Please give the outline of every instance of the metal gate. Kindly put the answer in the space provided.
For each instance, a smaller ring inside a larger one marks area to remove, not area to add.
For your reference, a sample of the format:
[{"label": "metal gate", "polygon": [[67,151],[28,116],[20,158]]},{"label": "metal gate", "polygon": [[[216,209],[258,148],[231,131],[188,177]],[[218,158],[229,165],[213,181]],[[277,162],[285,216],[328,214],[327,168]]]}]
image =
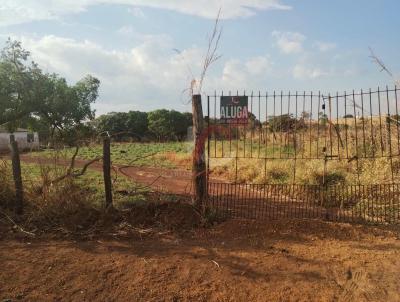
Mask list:
[{"label": "metal gate", "polygon": [[225,95],[216,93],[207,97],[207,123],[208,129],[207,154],[208,206],[219,214],[232,217],[255,218],[320,218],[344,221],[360,221],[395,223],[400,222],[400,122],[398,98],[399,88],[381,89],[329,95],[319,93],[282,93],[238,93]]}]

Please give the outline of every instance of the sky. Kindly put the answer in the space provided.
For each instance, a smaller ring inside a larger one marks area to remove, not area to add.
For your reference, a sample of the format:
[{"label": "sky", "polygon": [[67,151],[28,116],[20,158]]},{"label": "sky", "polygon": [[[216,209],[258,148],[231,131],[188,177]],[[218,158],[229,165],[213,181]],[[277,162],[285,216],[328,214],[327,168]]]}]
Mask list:
[{"label": "sky", "polygon": [[380,69],[370,58],[370,47],[381,58],[397,79],[400,78],[400,63],[398,59],[400,18],[400,1],[393,0],[216,0],[0,0],[0,47],[3,47],[8,37],[21,41],[24,48],[30,51],[33,59],[44,71],[59,74],[73,84],[89,73],[101,81],[99,98],[94,106],[98,115],[113,111],[141,110],[146,111],[162,108],[190,111],[188,89],[193,78],[199,79],[207,49],[208,40],[220,8],[222,33],[218,51],[221,58],[208,68],[202,92],[203,96],[217,92],[286,91],[321,91],[326,94],[352,90],[375,88],[379,86],[394,86],[394,80]]}]

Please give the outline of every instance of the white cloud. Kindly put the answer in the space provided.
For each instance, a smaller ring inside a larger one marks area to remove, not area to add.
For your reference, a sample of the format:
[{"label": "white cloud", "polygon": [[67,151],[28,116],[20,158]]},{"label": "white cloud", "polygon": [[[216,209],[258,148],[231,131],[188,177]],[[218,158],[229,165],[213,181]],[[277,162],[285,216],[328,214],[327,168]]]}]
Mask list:
[{"label": "white cloud", "polygon": [[291,9],[292,7],[282,4],[282,0],[199,0],[195,1],[181,0],[43,0],[39,1],[35,0],[2,0],[0,4],[0,26],[31,22],[32,21],[57,19],[65,15],[77,13],[85,11],[88,7],[100,4],[132,5],[131,12],[137,16],[142,14],[139,7],[146,7],[172,10],[181,13],[207,18],[215,18],[219,8],[222,8],[222,19],[229,19],[243,17],[247,17],[255,15],[257,11],[274,9],[281,10]]},{"label": "white cloud", "polygon": [[16,24],[39,20],[51,20],[57,18],[65,13],[77,13],[84,10],[84,6],[80,4],[79,5],[75,4],[71,1],[66,1],[46,0],[42,1],[28,0],[3,0],[0,4],[0,26]]},{"label": "white cloud", "polygon": [[248,79],[243,69],[243,66],[239,60],[233,59],[226,62],[223,69],[222,79],[222,83],[224,83],[220,86],[226,89],[239,89],[246,88],[248,85]]},{"label": "white cloud", "polygon": [[[186,62],[183,57],[172,52],[172,40],[166,36],[146,36],[145,40],[138,46],[129,50],[108,50],[100,45],[88,40],[82,41],[49,35],[39,39],[28,37],[12,37],[21,40],[25,48],[31,51],[32,57],[42,69],[48,72],[55,72],[65,77],[71,82],[75,82],[90,73],[101,80],[100,103],[95,107],[106,110],[111,103],[114,110],[139,107],[143,110],[147,110],[162,107],[169,107],[161,101],[170,102],[171,106],[179,109],[179,94],[190,82],[188,75]],[[188,62],[200,62],[202,52],[198,49],[187,49],[182,52]],[[191,66],[195,69],[200,66]]]},{"label": "white cloud", "polygon": [[319,51],[324,52],[332,50],[336,48],[336,44],[335,43],[325,42],[321,42],[319,41],[314,43],[314,47],[318,49]]},{"label": "white cloud", "polygon": [[123,26],[117,30],[117,33],[121,35],[127,36],[131,35],[135,32],[133,26],[127,25],[125,26]]},{"label": "white cloud", "polygon": [[254,57],[249,59],[245,64],[247,70],[249,74],[257,75],[269,73],[270,70],[273,64],[273,63],[268,55],[264,56],[260,56]]},{"label": "white cloud", "polygon": [[313,66],[303,63],[299,63],[295,65],[293,69],[293,73],[292,73],[294,78],[299,80],[316,79],[326,76],[330,76],[330,72],[324,70],[319,67]]},{"label": "white cloud", "polygon": [[273,64],[268,54],[264,56],[258,56],[249,58],[246,60],[231,59],[225,62],[223,67],[222,76],[220,77],[215,76],[210,78],[208,82],[212,84],[213,87],[219,87],[233,91],[247,89],[258,89],[261,87],[265,87],[266,78],[271,77]]},{"label": "white cloud", "polygon": [[[200,73],[205,49],[194,47],[182,50],[180,54],[173,52],[173,42],[170,37],[164,35],[156,36],[143,36],[142,41],[138,46],[127,50],[109,50],[98,44],[88,40],[82,41],[49,35],[41,38],[21,36],[13,36],[12,38],[20,40],[26,49],[31,51],[32,57],[44,71],[58,73],[72,83],[77,81],[87,74],[91,74],[101,81],[99,102],[95,107],[102,113],[113,110],[127,110],[131,109],[148,110],[158,108],[167,107],[184,110],[189,108],[183,107],[184,99],[182,91],[189,87],[192,79],[191,72],[197,77]],[[225,62],[219,62],[212,67],[206,77],[204,91],[218,89],[256,89],[265,86],[266,80],[272,73],[273,64],[269,55],[252,57],[245,60],[232,59]]]},{"label": "white cloud", "polygon": [[145,16],[145,15],[142,9],[138,7],[130,7],[129,9],[128,7],[128,12],[132,15],[138,18],[144,18]]},{"label": "white cloud", "polygon": [[295,32],[288,32],[272,31],[272,36],[277,39],[276,40],[277,45],[282,52],[286,54],[290,54],[299,53],[303,51],[303,42],[305,41],[306,37],[302,34]]}]

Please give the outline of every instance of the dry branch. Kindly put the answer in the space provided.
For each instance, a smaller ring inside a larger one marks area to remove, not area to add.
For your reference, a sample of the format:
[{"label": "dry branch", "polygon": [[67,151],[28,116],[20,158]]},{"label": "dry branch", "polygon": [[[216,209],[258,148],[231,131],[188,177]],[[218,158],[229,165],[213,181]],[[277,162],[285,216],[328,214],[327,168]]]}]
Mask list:
[{"label": "dry branch", "polygon": [[73,172],[72,168],[71,170],[72,163],[71,161],[71,165],[66,174],[49,181],[46,181],[43,186],[38,189],[39,192],[43,192],[44,187],[51,185],[53,185],[62,181],[65,179],[70,178],[76,178],[84,175],[86,172],[89,166],[101,160],[102,158],[103,157],[98,157],[86,163],[83,167],[79,172]]},{"label": "dry branch", "polygon": [[375,63],[382,69],[379,71],[383,72],[383,71],[387,73],[389,76],[393,78],[394,77],[392,72],[388,69],[384,63],[374,52],[371,47],[369,47],[370,53],[370,57],[374,63]]},{"label": "dry branch", "polygon": [[370,57],[374,63],[375,63],[381,68],[380,72],[384,72],[387,74],[392,78],[396,85],[400,85],[400,79],[396,79],[391,70],[389,70],[389,69],[383,61],[382,59],[381,59],[376,55],[371,47],[369,47],[370,53]]},{"label": "dry branch", "polygon": [[15,222],[11,217],[4,212],[0,210],[0,213],[9,221],[13,224],[15,228],[19,229],[21,232],[31,236],[33,237],[37,236],[34,233],[26,231],[20,226],[17,224]]}]

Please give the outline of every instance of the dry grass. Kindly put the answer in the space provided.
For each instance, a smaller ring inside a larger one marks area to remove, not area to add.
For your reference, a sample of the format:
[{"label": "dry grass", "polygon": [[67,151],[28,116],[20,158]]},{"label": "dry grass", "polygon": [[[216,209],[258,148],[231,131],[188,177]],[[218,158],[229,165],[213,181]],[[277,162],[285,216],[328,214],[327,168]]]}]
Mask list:
[{"label": "dry grass", "polygon": [[15,195],[13,187],[12,178],[12,173],[11,169],[9,165],[6,161],[0,161],[0,204],[4,207],[9,207],[14,203]]},{"label": "dry grass", "polygon": [[[10,162],[3,159],[0,163],[0,208],[4,211],[0,213],[0,220],[13,221],[21,224],[23,228],[45,230],[53,229],[68,230],[68,232],[76,232],[80,230],[85,230],[97,224],[104,215],[104,188],[102,175],[96,171],[90,170],[79,178],[67,177],[61,181],[54,183],[50,181],[66,174],[68,167],[55,164],[32,164],[22,163],[22,173],[24,188],[24,213],[21,217],[14,215],[13,208],[15,192],[12,175]],[[120,175],[113,175],[114,205],[119,210],[139,204],[146,199],[148,192]]]},{"label": "dry grass", "polygon": [[[260,184],[265,183],[291,183],[321,185],[323,184],[324,176],[324,160],[299,160],[295,161],[291,159],[274,160],[252,159],[238,159],[236,168],[236,159],[211,159],[210,163],[212,175],[241,183],[256,183]],[[359,160],[358,165],[358,169],[359,173],[357,173],[357,161],[351,162],[334,160],[327,162],[327,171],[325,175],[325,183],[329,185],[342,184],[356,184],[359,182],[366,185],[370,184],[391,183],[392,179],[391,166],[393,167],[395,181],[400,181],[400,159],[393,159],[392,162],[387,158],[378,158],[374,160]]]},{"label": "dry grass", "polygon": [[[344,119],[332,122],[332,124],[321,125],[313,124],[304,129],[297,129],[291,132],[272,131],[264,125],[259,129],[248,129],[244,132],[242,128],[238,131],[232,128],[223,138],[219,133],[218,137],[211,136],[210,150],[213,157],[247,157],[256,158],[260,157],[277,158],[319,158],[323,157],[323,148],[326,147],[327,154],[336,156],[341,159],[350,158],[356,156],[360,158],[379,157],[383,157],[400,155],[400,128],[394,123],[387,123],[385,117],[379,118],[375,117],[371,119],[366,118],[362,119]],[[232,135],[232,141],[228,140],[228,135]],[[236,135],[238,139],[234,138]]]},{"label": "dry grass", "polygon": [[387,123],[386,117],[380,117],[333,120],[332,124],[320,125],[314,123],[303,129],[298,129],[294,132],[273,132],[264,125],[261,129],[242,131],[230,130],[232,135],[238,135],[237,139],[229,140],[223,137],[211,137],[210,147],[211,157],[210,166],[213,174],[234,181],[256,183],[281,183],[322,184],[324,177],[324,154],[334,157],[328,157],[325,178],[327,184],[371,184],[395,182],[400,180],[400,128],[394,123]]},{"label": "dry grass", "polygon": [[49,179],[53,179],[57,175],[61,173],[62,169],[53,170],[46,166],[23,166],[24,192],[24,215],[20,217],[13,216],[12,205],[14,200],[15,192],[13,184],[10,164],[6,161],[2,161],[0,175],[1,179],[0,186],[0,203],[2,208],[6,211],[3,215],[7,215],[31,228],[46,228],[58,226],[66,226],[70,229],[76,229],[93,222],[98,216],[99,212],[95,205],[95,194],[83,183],[70,178],[67,178],[63,181],[54,185],[46,185]]},{"label": "dry grass", "polygon": [[168,152],[164,152],[166,153],[161,153],[154,156],[158,161],[161,161],[168,162],[172,163],[174,167],[182,168],[183,169],[189,170],[191,169],[192,161],[192,157],[190,153],[184,153]]}]

